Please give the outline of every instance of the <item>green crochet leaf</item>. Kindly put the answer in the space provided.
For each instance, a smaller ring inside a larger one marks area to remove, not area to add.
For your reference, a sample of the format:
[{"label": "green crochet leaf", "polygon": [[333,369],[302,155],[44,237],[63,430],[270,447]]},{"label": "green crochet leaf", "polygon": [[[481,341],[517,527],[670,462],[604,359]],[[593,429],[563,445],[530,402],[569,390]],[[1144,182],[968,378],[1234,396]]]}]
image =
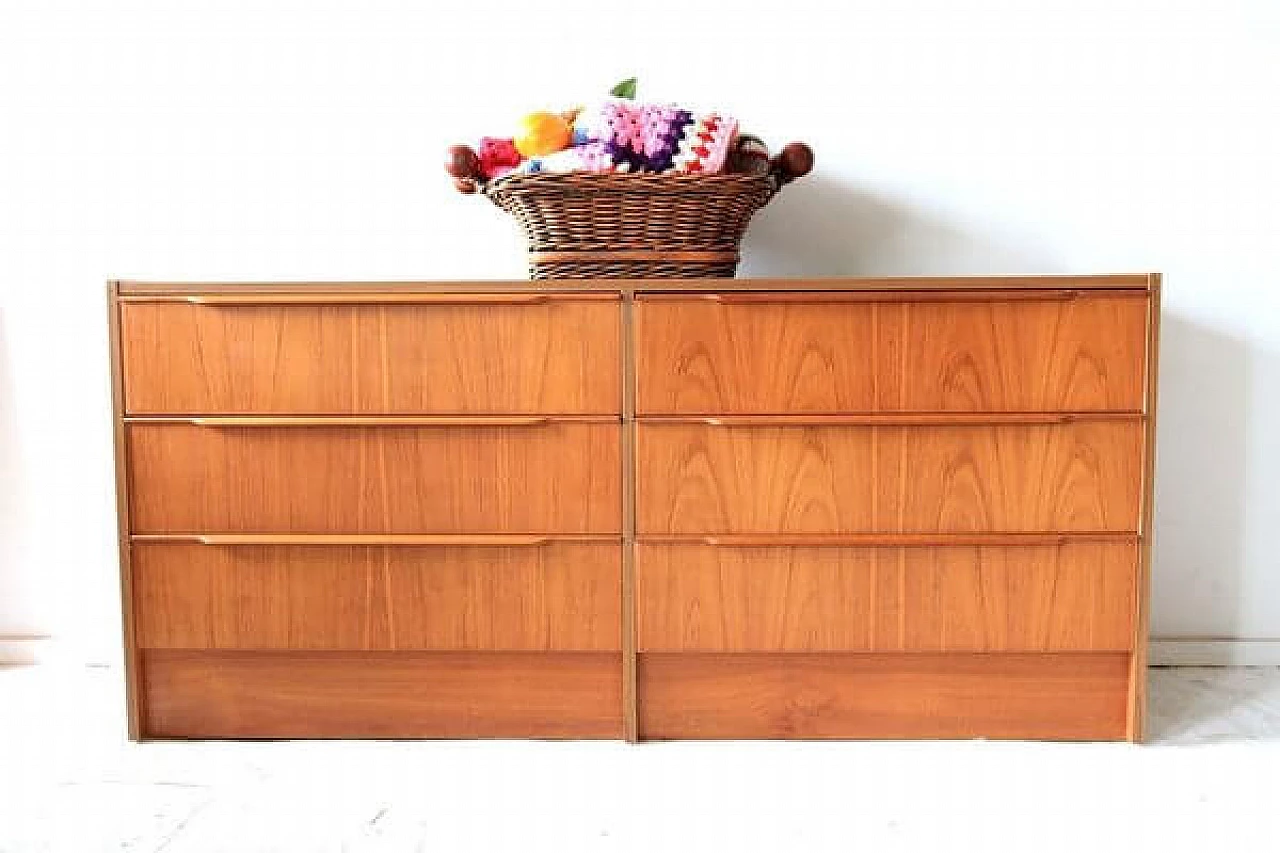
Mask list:
[{"label": "green crochet leaf", "polygon": [[620,82],[610,90],[610,94],[616,97],[628,99],[635,99],[637,91],[637,78],[631,77]]}]

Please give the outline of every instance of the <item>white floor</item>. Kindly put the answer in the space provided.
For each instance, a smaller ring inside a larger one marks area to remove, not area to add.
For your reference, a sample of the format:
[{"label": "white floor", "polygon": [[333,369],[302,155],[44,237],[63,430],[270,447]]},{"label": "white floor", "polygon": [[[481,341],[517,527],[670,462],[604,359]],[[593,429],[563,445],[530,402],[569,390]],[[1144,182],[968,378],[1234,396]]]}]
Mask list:
[{"label": "white floor", "polygon": [[689,743],[634,746],[612,743],[463,742],[173,743],[135,745],[124,742],[118,671],[45,667],[0,669],[0,851],[335,851],[684,850],[1015,851],[1280,851],[1280,668],[1152,670],[1153,733],[1149,745],[955,742],[925,743]]}]

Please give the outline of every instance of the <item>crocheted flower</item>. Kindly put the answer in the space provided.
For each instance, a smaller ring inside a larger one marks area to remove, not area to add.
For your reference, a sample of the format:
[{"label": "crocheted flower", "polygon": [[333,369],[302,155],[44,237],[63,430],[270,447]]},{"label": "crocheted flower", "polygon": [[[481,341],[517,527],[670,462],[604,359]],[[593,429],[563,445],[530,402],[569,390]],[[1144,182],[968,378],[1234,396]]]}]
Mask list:
[{"label": "crocheted flower", "polygon": [[579,114],[574,125],[574,136],[575,144],[597,141],[627,146],[632,145],[639,132],[638,108],[629,101],[619,100],[607,100],[603,102],[585,107]]},{"label": "crocheted flower", "polygon": [[649,171],[662,172],[670,170],[687,126],[694,120],[688,111],[672,108],[665,111],[659,121],[655,123],[655,130],[646,141],[645,152]]},{"label": "crocheted flower", "polygon": [[493,179],[519,166],[522,158],[516,149],[513,140],[487,137],[481,139],[478,149],[478,155],[481,172],[487,179]]},{"label": "crocheted flower", "polygon": [[594,142],[574,149],[579,159],[581,169],[591,172],[612,172],[615,168],[615,162],[607,143]]},{"label": "crocheted flower", "polygon": [[612,141],[604,142],[605,149],[617,167],[617,171],[628,172],[635,172],[646,171],[647,163],[643,155],[632,150],[629,146]]}]

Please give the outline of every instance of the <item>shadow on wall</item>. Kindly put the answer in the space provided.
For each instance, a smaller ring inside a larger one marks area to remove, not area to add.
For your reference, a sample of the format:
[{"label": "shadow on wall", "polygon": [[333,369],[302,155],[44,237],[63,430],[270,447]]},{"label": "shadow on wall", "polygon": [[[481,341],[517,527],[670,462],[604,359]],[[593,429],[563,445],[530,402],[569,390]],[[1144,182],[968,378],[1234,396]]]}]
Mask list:
[{"label": "shadow on wall", "polygon": [[[1162,317],[1160,396],[1157,429],[1156,514],[1152,568],[1152,635],[1158,638],[1249,639],[1258,614],[1245,612],[1251,596],[1266,596],[1276,583],[1259,575],[1259,560],[1247,552],[1248,543],[1280,538],[1280,528],[1249,529],[1251,504],[1263,496],[1250,486],[1250,475],[1274,470],[1275,462],[1260,458],[1261,443],[1250,433],[1266,416],[1254,395],[1260,376],[1280,376],[1280,356],[1166,309]],[[1182,743],[1258,739],[1260,729],[1274,740],[1274,727],[1258,722],[1273,713],[1274,679],[1263,670],[1207,669],[1156,669],[1149,673],[1151,704],[1150,735],[1157,742]],[[1277,598],[1261,604],[1274,609]]]},{"label": "shadow on wall", "polygon": [[1157,425],[1156,521],[1154,533],[1152,615],[1155,636],[1212,637],[1241,637],[1245,584],[1246,499],[1248,495],[1250,394],[1254,358],[1249,343],[1167,311],[1162,316],[1159,415]]},{"label": "shadow on wall", "polygon": [[814,174],[787,187],[752,221],[743,245],[742,277],[805,277],[875,275],[966,275],[1062,272],[1061,265],[1048,250],[1026,245],[1035,235],[1018,235],[1018,245],[994,235],[962,230],[923,212],[866,191],[842,180]]}]

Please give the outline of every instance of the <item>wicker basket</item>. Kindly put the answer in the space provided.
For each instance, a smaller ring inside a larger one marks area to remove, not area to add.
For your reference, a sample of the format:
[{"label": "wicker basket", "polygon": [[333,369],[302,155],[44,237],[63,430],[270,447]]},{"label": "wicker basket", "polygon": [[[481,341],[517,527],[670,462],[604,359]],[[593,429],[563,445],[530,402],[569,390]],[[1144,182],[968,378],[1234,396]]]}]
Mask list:
[{"label": "wicker basket", "polygon": [[777,172],[764,175],[718,174],[713,175],[572,173],[515,175],[499,179],[483,187],[483,194],[518,220],[527,237],[530,271],[532,279],[663,278],[734,277],[739,258],[739,245],[751,216],[771,200],[784,181]]}]

